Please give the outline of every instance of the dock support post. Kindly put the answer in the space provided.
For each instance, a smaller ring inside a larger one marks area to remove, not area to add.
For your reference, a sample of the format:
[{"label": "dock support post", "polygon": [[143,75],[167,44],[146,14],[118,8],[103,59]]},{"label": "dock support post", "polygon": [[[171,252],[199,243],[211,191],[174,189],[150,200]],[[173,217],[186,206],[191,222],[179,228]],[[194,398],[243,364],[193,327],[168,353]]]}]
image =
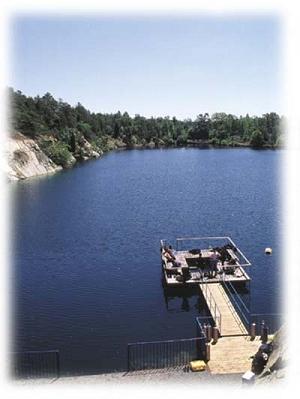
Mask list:
[{"label": "dock support post", "polygon": [[210,342],[212,338],[212,327],[209,323],[206,327],[207,337],[207,342]]},{"label": "dock support post", "polygon": [[213,342],[216,343],[218,342],[219,335],[219,331],[217,327],[213,327]]},{"label": "dock support post", "polygon": [[210,361],[210,344],[208,343],[207,342],[205,347],[206,349],[206,362]]},{"label": "dock support post", "polygon": [[266,326],[264,321],[263,320],[261,327],[261,339],[262,343],[267,343],[268,339],[268,335],[269,331],[268,327]]},{"label": "dock support post", "polygon": [[256,324],[254,323],[253,322],[250,326],[250,334],[251,340],[254,340],[256,336]]}]

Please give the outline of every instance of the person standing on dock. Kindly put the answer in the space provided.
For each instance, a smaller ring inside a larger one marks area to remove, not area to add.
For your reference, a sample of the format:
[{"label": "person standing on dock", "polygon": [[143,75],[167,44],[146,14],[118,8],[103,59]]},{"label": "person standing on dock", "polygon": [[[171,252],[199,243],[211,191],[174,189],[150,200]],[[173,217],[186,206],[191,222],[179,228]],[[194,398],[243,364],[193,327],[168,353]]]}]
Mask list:
[{"label": "person standing on dock", "polygon": [[219,256],[218,254],[214,249],[210,256],[210,277],[212,278],[216,277],[217,271],[217,265],[219,260]]}]

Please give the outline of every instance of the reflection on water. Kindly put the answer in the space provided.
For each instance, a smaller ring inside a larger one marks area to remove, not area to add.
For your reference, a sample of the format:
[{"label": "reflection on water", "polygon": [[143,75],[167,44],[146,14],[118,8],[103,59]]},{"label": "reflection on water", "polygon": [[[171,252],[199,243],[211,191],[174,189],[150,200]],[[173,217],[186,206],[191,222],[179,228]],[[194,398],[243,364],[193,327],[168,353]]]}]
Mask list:
[{"label": "reflection on water", "polygon": [[162,276],[162,284],[165,302],[166,308],[170,312],[178,313],[183,312],[190,312],[191,310],[199,315],[205,315],[209,312],[205,301],[201,294],[200,290],[198,286],[178,287],[170,287],[166,286],[165,282]]}]

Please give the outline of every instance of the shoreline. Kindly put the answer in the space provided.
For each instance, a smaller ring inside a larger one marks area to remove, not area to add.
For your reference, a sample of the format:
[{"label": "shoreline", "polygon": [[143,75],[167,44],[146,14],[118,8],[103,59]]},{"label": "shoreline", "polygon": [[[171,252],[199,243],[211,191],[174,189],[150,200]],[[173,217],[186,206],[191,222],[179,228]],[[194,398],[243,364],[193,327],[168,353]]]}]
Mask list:
[{"label": "shoreline", "polygon": [[242,385],[242,374],[211,374],[208,370],[200,372],[184,372],[183,369],[160,369],[156,370],[152,370],[126,373],[128,372],[118,372],[92,375],[70,376],[63,376],[58,378],[46,379],[30,379],[10,380],[15,385],[47,385],[51,384],[60,385],[79,384],[81,385],[92,384],[114,385],[119,384],[125,385],[138,384],[159,384],[167,386],[171,383],[176,385],[193,384],[199,383],[211,386],[215,383],[220,384],[228,385],[230,384],[238,387]]},{"label": "shoreline", "polygon": [[[34,151],[37,151],[41,154],[39,158],[42,158],[41,164],[41,170],[35,166],[35,170],[28,175],[20,173],[18,172],[25,167],[24,163],[19,166],[13,155],[8,152],[8,167],[5,172],[8,182],[17,181],[22,181],[38,177],[53,175],[62,171],[71,169],[87,161],[99,159],[105,155],[115,151],[139,150],[176,149],[188,149],[192,148],[197,149],[242,149],[251,149],[259,151],[266,150],[279,150],[285,148],[282,146],[275,146],[266,145],[258,148],[250,146],[249,144],[239,143],[232,145],[215,145],[204,142],[202,143],[194,143],[188,143],[184,145],[161,145],[157,146],[150,143],[146,145],[139,144],[127,146],[128,145],[119,145],[116,143],[109,149],[105,151],[99,151],[99,156],[90,156],[83,159],[76,159],[72,164],[67,167],[61,167],[50,160],[39,147],[37,143],[35,143]],[[29,139],[24,136],[24,142],[36,142],[31,139]],[[48,164],[46,166],[42,164],[48,158]],[[11,138],[12,141],[21,140],[17,139]],[[28,153],[33,150],[30,147]],[[52,165],[50,169],[48,165],[49,165]]]}]

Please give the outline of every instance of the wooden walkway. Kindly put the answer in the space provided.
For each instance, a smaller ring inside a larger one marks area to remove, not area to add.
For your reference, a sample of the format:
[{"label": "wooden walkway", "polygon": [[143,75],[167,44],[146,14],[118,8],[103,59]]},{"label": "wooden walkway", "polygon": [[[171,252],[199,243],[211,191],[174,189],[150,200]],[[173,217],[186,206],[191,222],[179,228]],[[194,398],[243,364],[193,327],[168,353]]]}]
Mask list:
[{"label": "wooden walkway", "polygon": [[251,369],[252,356],[256,353],[261,343],[259,336],[251,340],[247,330],[232,304],[221,283],[215,283],[208,286],[204,284],[200,284],[200,288],[206,301],[211,314],[217,326],[219,327],[221,336],[216,344],[212,343],[210,346],[210,360],[208,363],[208,368],[212,374],[228,374],[243,373]]},{"label": "wooden walkway", "polygon": [[221,336],[231,336],[235,335],[248,334],[247,330],[239,316],[235,310],[232,304],[221,283],[215,283],[208,286],[205,284],[199,284],[200,288],[205,298],[209,309],[212,316],[215,320],[215,321],[218,326],[218,320],[216,320],[216,313],[220,313],[221,317],[221,321],[220,332]]},{"label": "wooden walkway", "polygon": [[259,337],[256,337],[252,342],[249,336],[237,336],[233,337],[221,337],[216,344],[210,344],[210,360],[208,363],[208,368],[211,374],[229,374],[244,373],[249,370],[251,370],[252,356],[257,352],[261,342]]}]

